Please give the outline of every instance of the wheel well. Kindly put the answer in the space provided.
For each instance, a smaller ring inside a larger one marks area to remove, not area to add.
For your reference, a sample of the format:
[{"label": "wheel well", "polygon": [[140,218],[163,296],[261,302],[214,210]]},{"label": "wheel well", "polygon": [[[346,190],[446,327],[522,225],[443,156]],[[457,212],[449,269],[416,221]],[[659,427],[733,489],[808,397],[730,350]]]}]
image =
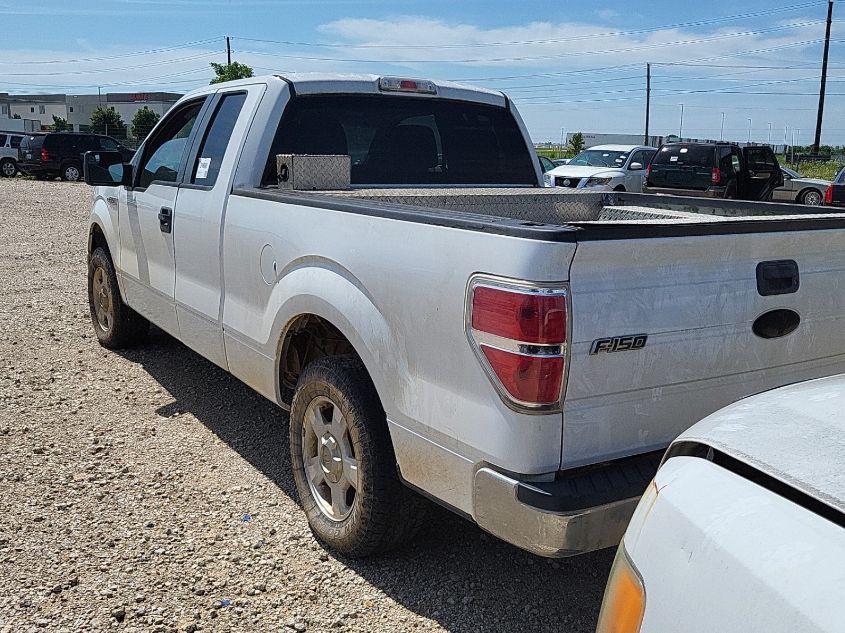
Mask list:
[{"label": "wheel well", "polygon": [[93,224],[89,232],[89,247],[88,252],[91,253],[99,247],[102,247],[110,256],[110,253],[107,241],[103,232],[99,225]]},{"label": "wheel well", "polygon": [[291,404],[297,380],[301,372],[308,364],[317,359],[344,354],[358,354],[353,346],[337,327],[327,320],[314,314],[305,314],[297,317],[288,325],[282,341],[279,365],[279,375],[281,399],[286,406]]},{"label": "wheel well", "polygon": [[624,185],[617,185],[614,189],[614,191],[624,192],[626,189]]},{"label": "wheel well", "polygon": [[800,201],[804,196],[807,192],[814,191],[819,193],[824,199],[824,194],[815,188],[810,186],[800,190],[796,197],[796,200]]}]

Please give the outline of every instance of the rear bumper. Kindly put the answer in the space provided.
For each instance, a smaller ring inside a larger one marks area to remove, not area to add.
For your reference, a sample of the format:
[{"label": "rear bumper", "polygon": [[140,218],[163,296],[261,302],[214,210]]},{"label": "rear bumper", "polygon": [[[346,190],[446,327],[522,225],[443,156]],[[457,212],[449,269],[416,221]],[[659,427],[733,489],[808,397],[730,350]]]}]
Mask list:
[{"label": "rear bumper", "polygon": [[656,472],[662,452],[619,460],[598,466],[559,473],[553,482],[529,483],[486,467],[477,470],[474,481],[473,516],[479,526],[501,539],[538,555],[553,558],[571,556],[618,545],[641,496]]}]

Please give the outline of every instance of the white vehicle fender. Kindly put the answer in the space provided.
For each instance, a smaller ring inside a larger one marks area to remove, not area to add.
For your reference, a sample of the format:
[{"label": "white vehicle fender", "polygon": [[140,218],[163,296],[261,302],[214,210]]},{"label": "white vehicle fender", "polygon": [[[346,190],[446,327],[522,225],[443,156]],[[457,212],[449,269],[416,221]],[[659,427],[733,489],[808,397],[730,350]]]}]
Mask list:
[{"label": "white vehicle fender", "polygon": [[95,188],[93,196],[92,208],[89,218],[88,248],[90,253],[93,249],[94,237],[98,230],[103,234],[116,269],[120,269],[120,256],[118,228],[118,203],[116,195],[108,195],[116,192],[110,189],[105,192]]},{"label": "white vehicle fender", "polygon": [[[273,320],[270,329],[270,341],[275,341],[276,372],[278,372],[284,338],[290,325],[300,316],[310,314],[323,318],[335,326],[351,344],[362,360],[389,415],[389,408],[395,405],[395,398],[386,394],[400,395],[408,381],[408,367],[403,343],[391,328],[362,283],[347,270],[335,262],[313,261],[306,262],[292,262],[282,274],[272,291],[267,313]],[[277,374],[276,386],[280,385]]]}]

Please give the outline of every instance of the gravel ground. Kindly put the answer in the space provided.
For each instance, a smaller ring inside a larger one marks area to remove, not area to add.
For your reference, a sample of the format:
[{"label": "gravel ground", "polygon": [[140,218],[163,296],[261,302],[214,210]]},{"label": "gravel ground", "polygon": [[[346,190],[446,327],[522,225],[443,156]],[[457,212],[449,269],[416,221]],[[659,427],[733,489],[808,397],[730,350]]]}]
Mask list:
[{"label": "gravel ground", "polygon": [[286,413],[157,329],[145,347],[116,354],[99,347],[91,329],[85,292],[85,241],[90,189],[82,184],[17,179],[0,179],[0,549],[0,631],[356,631],[592,631],[612,556],[610,550],[560,562],[538,558],[491,538],[469,522],[438,509],[427,532],[399,553],[363,562],[339,558],[316,543],[296,502],[289,468]]}]

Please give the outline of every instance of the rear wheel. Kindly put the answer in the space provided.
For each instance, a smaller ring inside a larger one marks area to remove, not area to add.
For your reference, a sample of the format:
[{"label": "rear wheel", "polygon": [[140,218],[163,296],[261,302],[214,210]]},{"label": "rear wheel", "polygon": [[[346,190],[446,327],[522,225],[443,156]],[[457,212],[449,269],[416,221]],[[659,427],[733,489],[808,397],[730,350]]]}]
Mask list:
[{"label": "rear wheel", "polygon": [[346,355],[320,359],[307,366],[298,380],[290,414],[290,439],[291,461],[298,495],[311,527],[316,536],[330,547],[350,556],[361,557],[390,550],[412,538],[421,525],[427,502],[401,483],[383,409],[371,380],[357,356]]},{"label": "rear wheel", "polygon": [[11,159],[3,159],[0,163],[0,174],[4,177],[14,177],[18,172],[18,170],[15,161]]},{"label": "rear wheel", "polygon": [[123,302],[120,295],[115,271],[109,255],[102,247],[94,250],[89,257],[88,280],[89,307],[96,335],[101,345],[113,349],[126,347],[137,344],[146,338],[149,330],[149,322]]},{"label": "rear wheel", "polygon": [[76,162],[68,162],[62,167],[61,176],[62,180],[67,181],[79,181],[82,176],[81,166]]},{"label": "rear wheel", "polygon": [[815,189],[806,189],[799,195],[798,200],[800,204],[812,206],[820,206],[823,202],[823,194],[819,191]]}]

